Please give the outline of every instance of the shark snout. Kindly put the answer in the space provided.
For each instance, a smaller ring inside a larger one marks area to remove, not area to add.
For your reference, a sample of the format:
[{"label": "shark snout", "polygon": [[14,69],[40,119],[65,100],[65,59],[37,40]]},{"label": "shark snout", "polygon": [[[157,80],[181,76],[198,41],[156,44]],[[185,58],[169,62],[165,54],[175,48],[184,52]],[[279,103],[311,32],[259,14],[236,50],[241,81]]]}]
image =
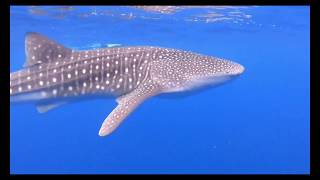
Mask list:
[{"label": "shark snout", "polygon": [[242,74],[245,70],[244,66],[240,64],[236,63],[233,63],[232,67],[229,72],[231,75],[238,75]]}]

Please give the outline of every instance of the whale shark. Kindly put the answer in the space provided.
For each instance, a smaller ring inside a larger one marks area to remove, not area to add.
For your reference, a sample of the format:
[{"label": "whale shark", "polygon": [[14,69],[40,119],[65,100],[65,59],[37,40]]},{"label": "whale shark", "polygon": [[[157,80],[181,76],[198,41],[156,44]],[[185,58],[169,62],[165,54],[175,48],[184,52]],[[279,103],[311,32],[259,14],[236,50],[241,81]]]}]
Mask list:
[{"label": "whale shark", "polygon": [[44,113],[50,110],[77,98],[84,97],[89,98],[94,96],[103,97],[115,97],[117,105],[103,122],[99,132],[99,136],[105,136],[111,134],[141,103],[154,96],[161,94],[183,92],[203,87],[219,85],[236,77],[243,73],[245,69],[241,64],[228,60],[177,49],[149,46],[127,46],[105,48],[86,50],[76,50],[68,48],[49,38],[41,34],[34,32],[27,32],[25,39],[25,45],[26,61],[23,68],[18,71],[10,73],[10,102],[34,102],[39,112]]}]

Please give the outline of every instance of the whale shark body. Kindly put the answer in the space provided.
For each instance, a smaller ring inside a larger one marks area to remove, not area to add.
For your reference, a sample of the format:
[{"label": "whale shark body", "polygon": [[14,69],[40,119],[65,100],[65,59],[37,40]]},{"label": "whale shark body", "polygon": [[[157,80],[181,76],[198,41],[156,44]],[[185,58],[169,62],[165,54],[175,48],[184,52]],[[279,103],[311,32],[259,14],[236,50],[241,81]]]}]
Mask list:
[{"label": "whale shark body", "polygon": [[244,67],[237,63],[223,59],[181,50],[166,48],[146,46],[122,47],[117,47],[78,51],[67,48],[60,44],[40,34],[32,32],[27,34],[25,40],[26,62],[23,69],[10,74],[10,102],[16,102],[35,101],[38,111],[43,113],[69,101],[69,99],[77,97],[106,96],[111,96],[115,97],[118,104],[116,108],[107,116],[102,125],[99,132],[99,136],[105,136],[113,132],[125,118],[143,102],[147,99],[158,94],[176,92],[182,92],[209,85],[216,85],[231,79],[243,73]]}]

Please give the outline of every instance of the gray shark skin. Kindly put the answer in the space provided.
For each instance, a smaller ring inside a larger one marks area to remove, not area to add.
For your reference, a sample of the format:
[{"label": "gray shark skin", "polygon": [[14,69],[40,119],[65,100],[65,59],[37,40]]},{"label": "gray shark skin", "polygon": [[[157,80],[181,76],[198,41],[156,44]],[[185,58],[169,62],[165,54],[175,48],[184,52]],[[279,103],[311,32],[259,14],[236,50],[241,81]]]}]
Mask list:
[{"label": "gray shark skin", "polygon": [[117,47],[98,49],[76,51],[65,47],[37,33],[27,33],[25,41],[26,61],[24,69],[10,74],[10,102],[16,102],[35,101],[39,112],[45,112],[62,104],[68,102],[69,98],[92,96],[111,96],[116,97],[118,105],[108,116],[104,121],[99,132],[99,136],[105,136],[113,132],[125,118],[143,102],[147,99],[158,94],[174,92],[181,92],[209,85],[216,85],[238,76],[244,72],[244,67],[237,63],[231,61],[190,52],[174,49],[146,46],[124,47]]}]

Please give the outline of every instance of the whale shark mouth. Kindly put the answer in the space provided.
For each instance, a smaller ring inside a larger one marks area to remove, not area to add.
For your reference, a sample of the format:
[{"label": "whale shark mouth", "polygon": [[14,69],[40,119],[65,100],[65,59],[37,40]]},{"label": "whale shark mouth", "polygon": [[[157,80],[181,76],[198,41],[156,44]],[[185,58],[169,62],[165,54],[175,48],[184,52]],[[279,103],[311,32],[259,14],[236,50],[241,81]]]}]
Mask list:
[{"label": "whale shark mouth", "polygon": [[192,89],[197,89],[203,87],[211,86],[212,87],[222,84],[232,79],[232,76],[228,75],[218,75],[220,76],[209,77],[201,78],[197,79],[187,82],[187,86]]}]

